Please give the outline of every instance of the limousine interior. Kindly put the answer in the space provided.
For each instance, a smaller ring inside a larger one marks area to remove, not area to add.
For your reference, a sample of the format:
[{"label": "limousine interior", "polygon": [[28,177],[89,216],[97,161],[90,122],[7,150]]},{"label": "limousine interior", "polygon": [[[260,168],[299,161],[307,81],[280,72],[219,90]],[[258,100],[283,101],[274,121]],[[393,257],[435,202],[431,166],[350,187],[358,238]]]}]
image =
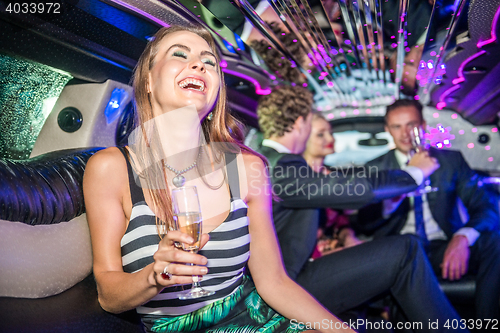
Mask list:
[{"label": "limousine interior", "polygon": [[[498,192],[500,181],[500,43],[500,0],[263,0],[61,0],[28,2],[1,0],[0,8],[0,332],[142,332],[141,324],[133,311],[118,316],[105,312],[99,306],[92,271],[92,257],[81,184],[85,163],[94,152],[104,147],[125,145],[135,120],[130,81],[133,68],[148,41],[160,27],[198,23],[206,27],[216,39],[228,92],[230,111],[246,125],[246,144],[255,148],[261,141],[256,112],[259,97],[270,93],[272,87],[281,84],[303,85],[314,93],[315,108],[331,123],[336,140],[336,152],[324,161],[331,166],[361,165],[395,147],[391,136],[384,131],[385,107],[398,98],[413,98],[423,103],[431,145],[438,149],[460,150],[470,167],[483,175],[480,181]],[[475,286],[473,279],[449,286],[443,282],[442,287],[464,317],[468,317]]]}]

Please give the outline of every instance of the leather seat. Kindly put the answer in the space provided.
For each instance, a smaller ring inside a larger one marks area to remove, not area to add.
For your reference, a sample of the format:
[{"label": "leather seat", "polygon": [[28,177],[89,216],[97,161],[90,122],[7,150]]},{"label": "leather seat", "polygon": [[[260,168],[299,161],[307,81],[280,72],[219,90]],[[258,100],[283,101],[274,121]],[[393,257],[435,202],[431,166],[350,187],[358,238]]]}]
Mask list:
[{"label": "leather seat", "polygon": [[450,281],[439,278],[439,284],[441,288],[449,300],[463,319],[471,319],[475,318],[475,307],[474,305],[475,301],[476,283],[475,276],[467,275],[458,281]]},{"label": "leather seat", "polygon": [[[84,215],[85,209],[83,197],[82,183],[85,166],[88,160],[99,148],[85,148],[50,152],[25,161],[0,160],[0,220],[0,232],[4,237],[0,238],[0,297],[0,332],[79,332],[119,332],[128,333],[143,332],[142,324],[135,310],[118,315],[105,312],[98,303],[96,285],[91,270],[91,252],[89,232]],[[67,233],[67,226],[78,226]],[[37,235],[41,244],[25,239],[38,240]],[[84,245],[76,245],[77,241]]]},{"label": "leather seat", "polygon": [[97,333],[135,333],[144,332],[139,317],[135,311],[130,311],[117,315],[106,312],[98,305],[96,287],[93,275],[89,275],[82,281],[60,294],[44,298],[35,299],[0,297],[0,331],[6,333],[20,333],[24,332],[37,333]]}]

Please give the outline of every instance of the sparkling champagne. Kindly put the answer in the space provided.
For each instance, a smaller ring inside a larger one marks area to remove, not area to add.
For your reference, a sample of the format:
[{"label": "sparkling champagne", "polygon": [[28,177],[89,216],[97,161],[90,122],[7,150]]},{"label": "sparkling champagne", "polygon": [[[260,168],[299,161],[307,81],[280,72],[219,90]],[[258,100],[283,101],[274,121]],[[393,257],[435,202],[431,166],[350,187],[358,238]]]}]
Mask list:
[{"label": "sparkling champagne", "polygon": [[182,244],[185,251],[197,252],[199,248],[200,243],[201,227],[201,223],[202,221],[200,212],[188,212],[184,213],[177,214],[177,221],[180,231],[190,236],[194,239],[194,243],[190,244]]}]

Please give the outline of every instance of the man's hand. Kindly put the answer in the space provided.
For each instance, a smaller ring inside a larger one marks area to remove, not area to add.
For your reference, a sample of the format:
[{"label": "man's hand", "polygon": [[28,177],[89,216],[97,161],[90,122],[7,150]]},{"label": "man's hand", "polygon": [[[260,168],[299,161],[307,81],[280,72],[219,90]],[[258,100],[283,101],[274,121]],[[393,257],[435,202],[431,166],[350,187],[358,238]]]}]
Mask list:
[{"label": "man's hand", "polygon": [[439,164],[436,158],[430,156],[427,151],[422,151],[418,153],[415,153],[409,161],[408,166],[412,166],[417,167],[422,170],[424,178],[429,177],[433,172],[439,168]]},{"label": "man's hand", "polygon": [[338,251],[343,249],[345,249],[339,245],[338,239],[323,239],[318,241],[317,248],[318,250],[321,254],[321,256],[327,255]]},{"label": "man's hand", "polygon": [[442,270],[442,278],[452,280],[459,280],[462,276],[466,274],[468,269],[468,264],[470,253],[468,241],[466,237],[462,235],[455,235],[449,243],[445,252],[441,266]]}]

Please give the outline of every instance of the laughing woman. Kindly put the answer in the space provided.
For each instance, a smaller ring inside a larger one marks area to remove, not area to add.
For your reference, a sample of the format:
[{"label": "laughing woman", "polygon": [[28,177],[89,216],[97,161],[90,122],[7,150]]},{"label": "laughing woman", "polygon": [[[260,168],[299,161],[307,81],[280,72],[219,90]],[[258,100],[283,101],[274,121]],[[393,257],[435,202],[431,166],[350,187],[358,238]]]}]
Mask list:
[{"label": "laughing woman", "polygon": [[[197,27],[172,27],[159,30],[142,55],[135,70],[133,84],[139,124],[127,147],[121,149],[113,147],[99,152],[90,159],[84,175],[84,195],[93,248],[93,268],[98,290],[98,298],[103,310],[118,313],[135,308],[140,315],[147,331],[159,332],[206,331],[218,332],[247,331],[299,331],[304,328],[300,323],[315,323],[314,328],[327,332],[352,332],[288,277],[284,270],[272,222],[270,189],[264,163],[260,157],[241,144],[241,132],[235,121],[226,111],[226,92],[215,44],[209,32]],[[193,239],[175,229],[170,190],[184,185],[196,186],[200,197],[203,233],[200,253],[186,252],[176,247],[180,243],[192,243]],[[201,276],[201,287],[214,292],[211,296],[188,300],[179,300],[178,296],[190,287],[192,276]]]}]

